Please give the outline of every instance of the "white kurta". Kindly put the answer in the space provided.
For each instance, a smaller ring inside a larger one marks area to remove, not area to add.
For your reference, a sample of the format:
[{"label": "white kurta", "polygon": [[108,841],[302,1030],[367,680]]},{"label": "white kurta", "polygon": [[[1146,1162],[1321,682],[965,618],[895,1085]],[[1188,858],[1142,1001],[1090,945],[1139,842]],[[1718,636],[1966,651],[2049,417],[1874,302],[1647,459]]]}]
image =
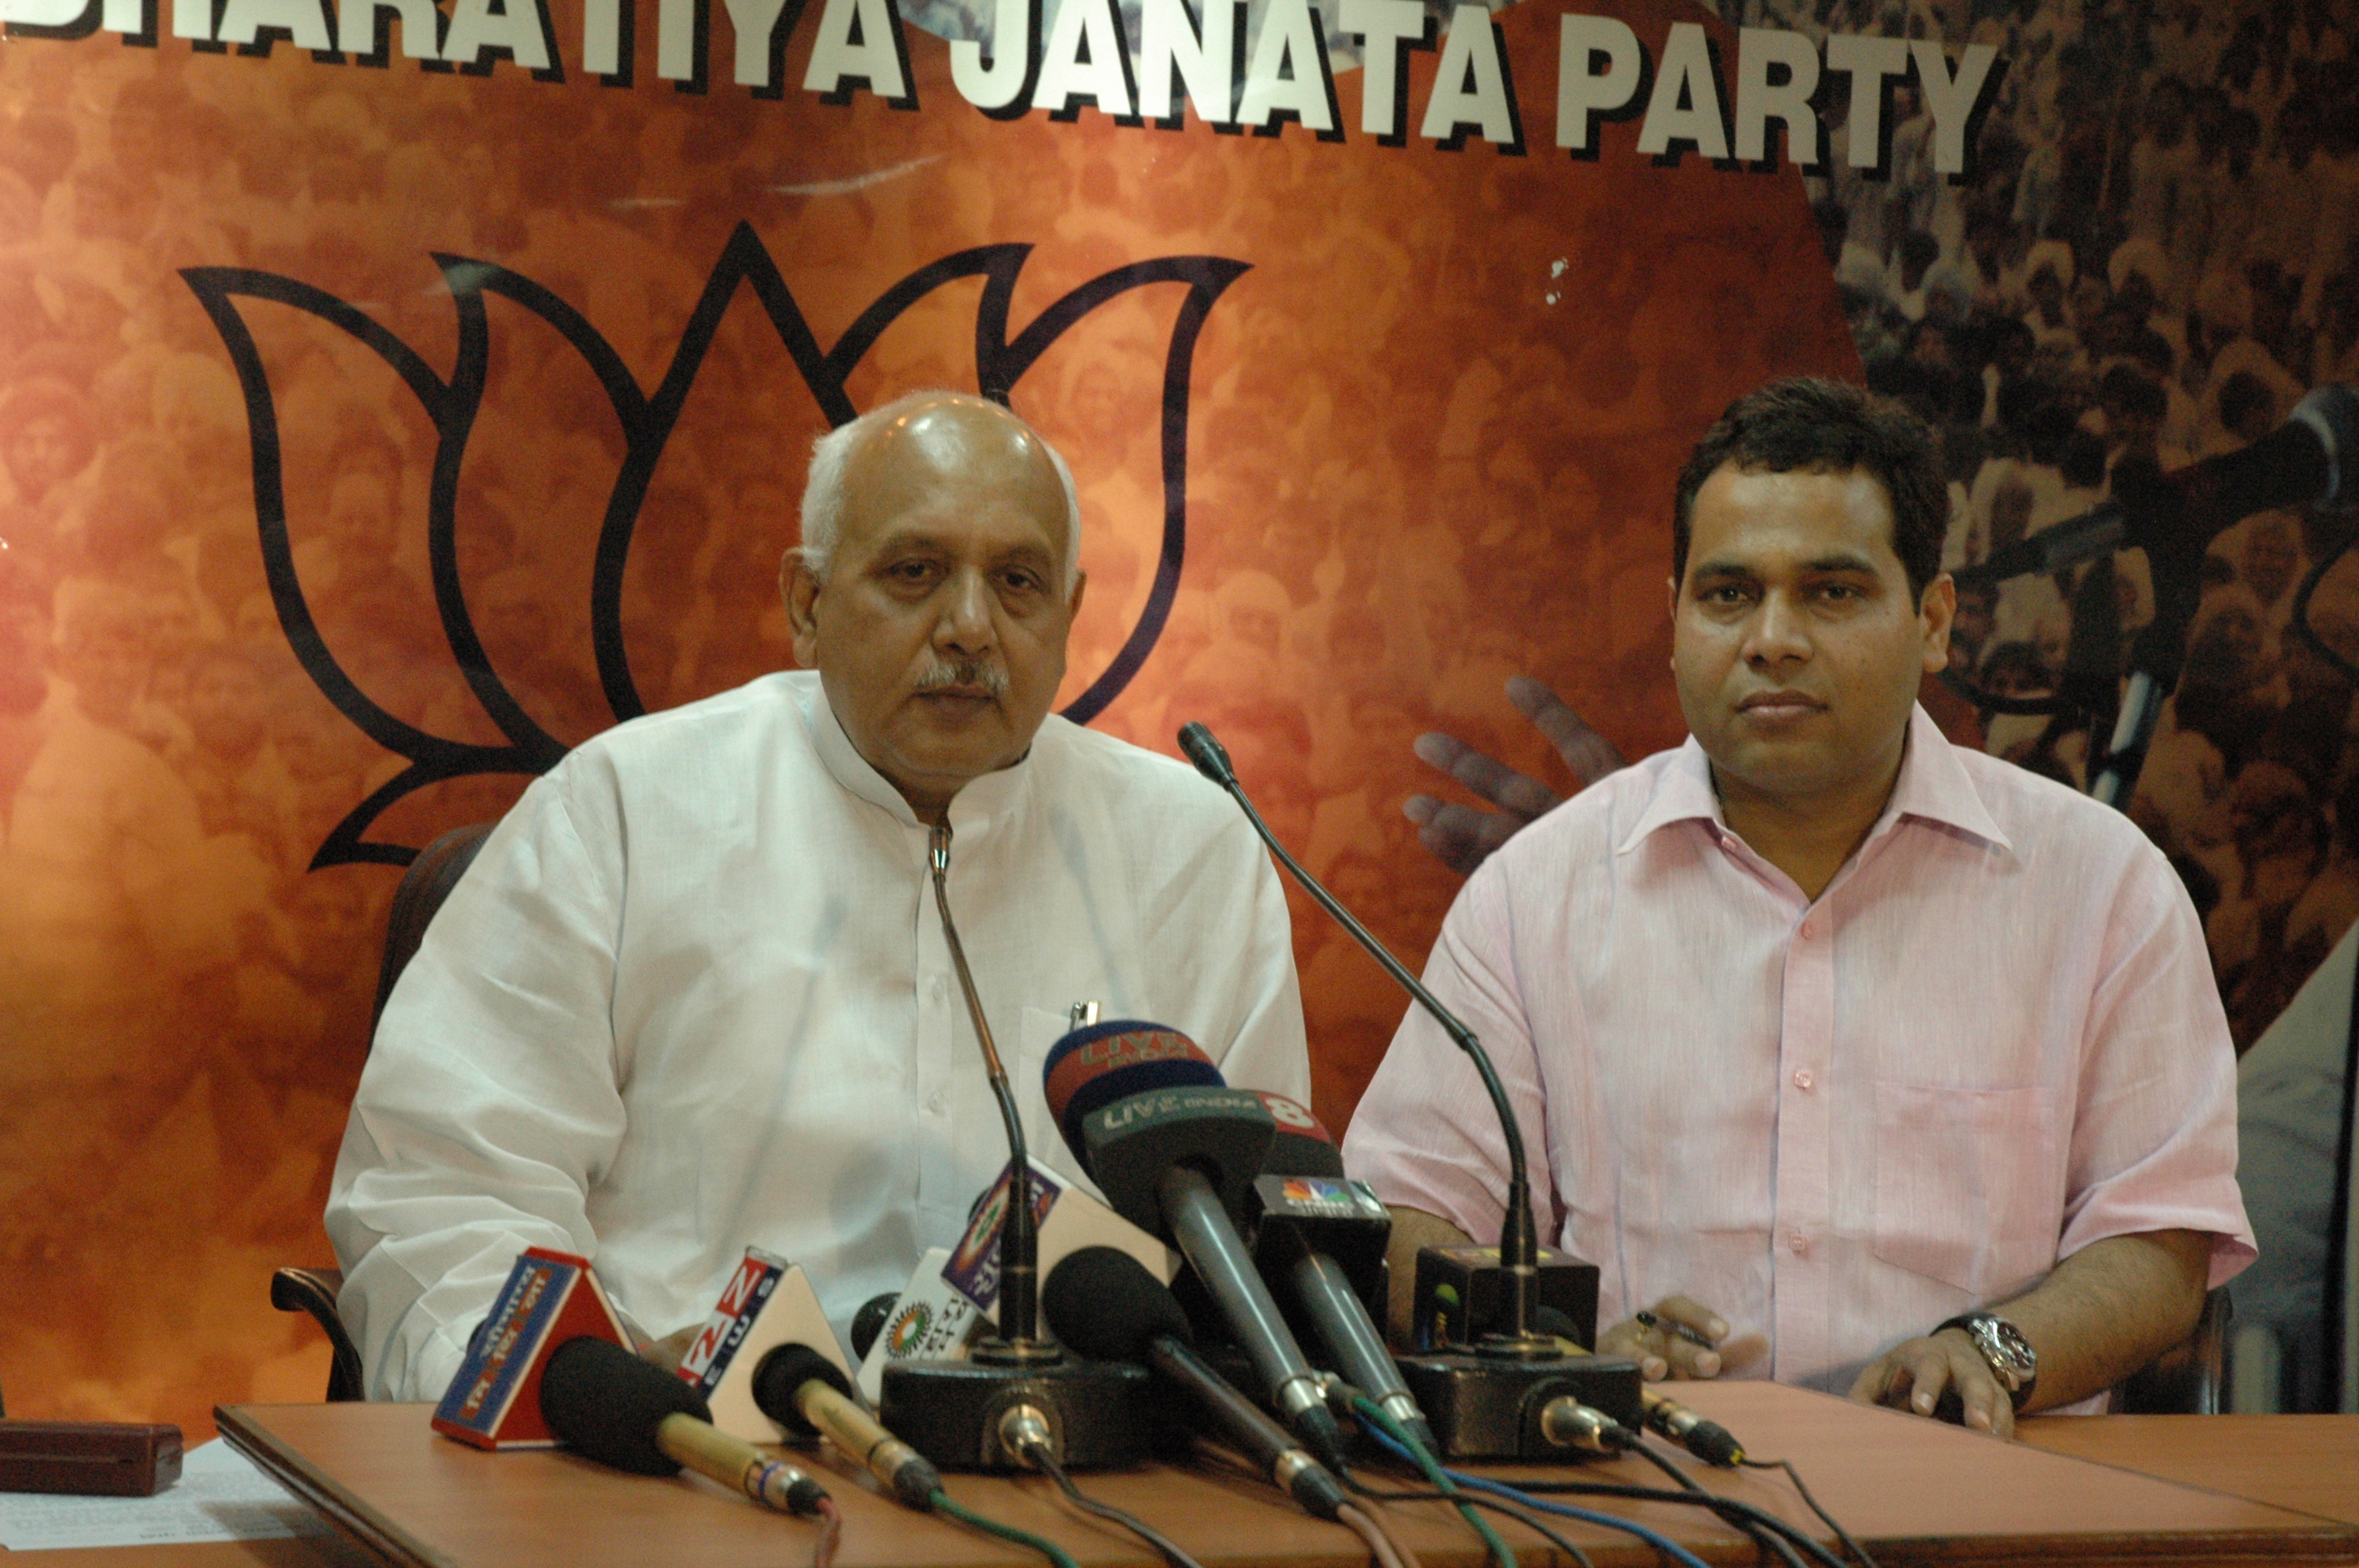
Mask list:
[{"label": "white kurta", "polygon": [[[578,748],[524,794],[447,902],[390,999],[354,1103],[325,1220],[346,1275],[340,1310],[362,1348],[371,1398],[438,1397],[521,1247],[538,1244],[584,1253],[636,1325],[659,1336],[702,1319],[745,1247],[756,1244],[805,1265],[840,1332],[863,1300],[902,1285],[925,1247],[952,1244],[976,1195],[1005,1162],[1005,1139],[931,896],[927,827],[847,740],[813,675],[797,672],[619,726]],[[1040,1094],[1042,1063],[1076,1001],[1180,1028],[1219,1061],[1230,1082],[1309,1099],[1308,1064],[1287,912],[1276,872],[1233,803],[1183,764],[1049,717],[1024,762],[971,783],[953,801],[950,899],[995,1040],[1015,1080],[1033,1154],[1074,1173]]]}]

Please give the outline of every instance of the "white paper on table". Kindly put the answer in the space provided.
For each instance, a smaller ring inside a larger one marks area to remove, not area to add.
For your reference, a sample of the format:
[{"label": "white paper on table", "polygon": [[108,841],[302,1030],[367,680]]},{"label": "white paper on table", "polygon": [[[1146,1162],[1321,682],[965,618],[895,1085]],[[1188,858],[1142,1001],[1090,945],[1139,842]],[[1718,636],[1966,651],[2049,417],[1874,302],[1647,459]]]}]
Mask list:
[{"label": "white paper on table", "polygon": [[225,1443],[215,1439],[186,1452],[179,1482],[152,1498],[97,1498],[31,1493],[0,1493],[0,1546],[11,1552],[329,1535],[328,1522]]}]

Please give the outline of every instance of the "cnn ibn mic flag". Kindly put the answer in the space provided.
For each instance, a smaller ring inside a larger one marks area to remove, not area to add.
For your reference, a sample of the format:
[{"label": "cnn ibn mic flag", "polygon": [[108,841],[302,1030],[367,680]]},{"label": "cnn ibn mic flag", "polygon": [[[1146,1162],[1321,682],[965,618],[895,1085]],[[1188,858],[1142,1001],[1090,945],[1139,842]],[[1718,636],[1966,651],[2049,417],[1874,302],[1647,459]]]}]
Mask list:
[{"label": "cnn ibn mic flag", "polygon": [[462,1443],[489,1450],[556,1445],[540,1411],[538,1391],[548,1356],[560,1344],[585,1336],[630,1347],[631,1340],[585,1258],[535,1247],[523,1251],[430,1421],[434,1430]]}]

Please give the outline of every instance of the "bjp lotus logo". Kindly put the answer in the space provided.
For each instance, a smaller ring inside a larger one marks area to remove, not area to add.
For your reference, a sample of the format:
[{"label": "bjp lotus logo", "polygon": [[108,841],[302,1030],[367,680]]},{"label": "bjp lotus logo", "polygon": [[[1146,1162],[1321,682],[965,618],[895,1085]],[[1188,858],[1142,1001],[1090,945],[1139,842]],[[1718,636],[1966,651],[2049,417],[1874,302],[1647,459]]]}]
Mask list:
[{"label": "bjp lotus logo", "polygon": [[[568,749],[519,700],[488,653],[457,565],[459,469],[483,403],[494,339],[484,299],[495,295],[530,312],[555,330],[589,368],[620,423],[625,449],[598,533],[588,612],[604,708],[617,722],[647,712],[623,638],[624,582],[642,503],[726,310],[741,287],[750,289],[828,421],[840,426],[858,415],[845,384],[886,330],[915,306],[956,279],[983,279],[973,341],[977,385],[1003,402],[1051,345],[1098,308],[1139,287],[1174,282],[1188,287],[1165,351],[1161,396],[1162,543],[1147,603],[1115,656],[1063,713],[1086,723],[1124,690],[1153,649],[1169,611],[1184,560],[1190,387],[1196,340],[1210,311],[1247,264],[1205,255],[1161,257],[1114,268],[1072,288],[1011,336],[1010,306],[1031,246],[1007,243],[959,251],[908,274],[880,293],[832,345],[822,349],[769,253],[749,224],[739,223],[721,253],[659,383],[643,387],[611,342],[578,308],[532,279],[495,264],[439,254],[434,257],[458,312],[458,353],[448,379],[366,311],[293,277],[258,270],[207,267],[182,270],[232,355],[247,407],[257,526],[273,606],[294,654],[320,691],[355,727],[408,765],[351,809],[316,851],[313,869],[358,861],[408,865],[417,851],[362,837],[386,809],[421,787],[473,774],[545,773]],[[260,299],[309,314],[350,336],[390,368],[429,416],[437,449],[425,525],[439,630],[473,696],[505,739],[497,743],[450,739],[396,715],[340,662],[321,632],[289,536],[278,409],[256,341],[240,305]]]}]

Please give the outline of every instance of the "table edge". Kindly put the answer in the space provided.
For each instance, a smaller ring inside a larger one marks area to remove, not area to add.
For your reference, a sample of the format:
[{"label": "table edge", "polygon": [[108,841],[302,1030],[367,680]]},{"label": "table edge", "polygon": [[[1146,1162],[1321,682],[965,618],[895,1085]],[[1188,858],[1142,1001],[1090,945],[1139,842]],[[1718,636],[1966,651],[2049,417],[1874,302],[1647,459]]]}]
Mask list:
[{"label": "table edge", "polygon": [[213,1414],[220,1437],[315,1509],[359,1546],[399,1568],[463,1568],[456,1561],[417,1540],[325,1474],[245,1412],[271,1407],[216,1406]]}]

